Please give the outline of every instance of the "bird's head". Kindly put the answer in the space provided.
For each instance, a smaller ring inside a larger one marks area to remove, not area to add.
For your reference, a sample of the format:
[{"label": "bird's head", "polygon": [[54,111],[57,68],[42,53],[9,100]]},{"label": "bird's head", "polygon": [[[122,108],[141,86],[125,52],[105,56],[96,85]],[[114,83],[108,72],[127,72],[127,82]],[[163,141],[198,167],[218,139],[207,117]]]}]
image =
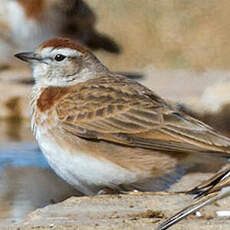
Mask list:
[{"label": "bird's head", "polygon": [[81,45],[68,39],[64,38],[54,38],[43,43],[33,52],[25,52],[16,54],[15,56],[20,59],[30,64],[33,72],[33,76],[37,84],[38,83],[43,84],[46,86],[65,86],[77,83],[78,82],[83,82],[94,77],[98,74],[107,71],[106,67],[87,49]]}]

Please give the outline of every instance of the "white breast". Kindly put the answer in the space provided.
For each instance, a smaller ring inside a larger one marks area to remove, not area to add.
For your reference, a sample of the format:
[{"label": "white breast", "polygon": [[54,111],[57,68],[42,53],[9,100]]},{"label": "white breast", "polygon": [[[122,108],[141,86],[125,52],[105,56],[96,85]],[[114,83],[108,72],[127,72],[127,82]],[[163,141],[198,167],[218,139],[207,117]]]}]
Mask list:
[{"label": "white breast", "polygon": [[84,153],[85,152],[80,152],[76,149],[71,150],[71,152],[64,147],[66,146],[59,146],[51,137],[47,137],[44,130],[37,128],[36,135],[37,140],[41,149],[48,161],[50,165],[54,170],[57,174],[70,184],[74,186],[78,190],[87,195],[93,194],[97,193],[100,189],[105,187],[116,188],[120,184],[129,184],[136,181],[137,175],[133,172],[127,170],[107,160],[103,159],[97,159]]}]

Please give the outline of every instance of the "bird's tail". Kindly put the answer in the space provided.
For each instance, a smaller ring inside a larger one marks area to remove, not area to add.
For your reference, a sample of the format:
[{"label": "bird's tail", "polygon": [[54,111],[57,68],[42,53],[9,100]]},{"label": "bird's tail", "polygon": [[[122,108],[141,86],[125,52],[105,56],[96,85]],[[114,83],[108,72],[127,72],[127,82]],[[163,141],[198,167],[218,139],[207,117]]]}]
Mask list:
[{"label": "bird's tail", "polygon": [[230,184],[228,181],[230,171],[229,167],[225,169],[220,171],[210,178],[204,181],[200,184],[194,188],[188,191],[185,192],[188,194],[192,194],[197,196],[194,198],[199,198],[203,197],[212,192],[215,191],[221,190],[222,187],[225,187],[230,186]]},{"label": "bird's tail", "polygon": [[86,45],[92,49],[96,50],[97,49],[104,49],[104,50],[112,53],[119,54],[121,51],[121,49],[117,43],[109,37],[103,34],[93,31],[91,35],[87,41],[86,40]]},{"label": "bird's tail", "polygon": [[144,74],[136,72],[115,72],[116,74],[125,76],[126,77],[132,80],[143,80],[145,76],[144,75]]},{"label": "bird's tail", "polygon": [[210,178],[191,190],[190,190],[185,193],[190,194],[194,194],[196,195],[194,203],[185,208],[161,224],[156,230],[163,230],[168,228],[174,224],[178,222],[190,214],[195,212],[208,204],[213,202],[226,196],[230,193],[230,184],[229,177],[230,169],[226,168],[225,170],[222,170]]},{"label": "bird's tail", "polygon": [[173,216],[171,217],[156,228],[156,230],[163,230],[167,229],[173,225],[174,224],[178,222],[190,214],[195,212],[201,208],[207,205],[208,204],[213,202],[220,198],[218,194],[217,193],[213,193],[206,196],[201,199],[197,200],[191,205],[190,205],[179,212]]}]

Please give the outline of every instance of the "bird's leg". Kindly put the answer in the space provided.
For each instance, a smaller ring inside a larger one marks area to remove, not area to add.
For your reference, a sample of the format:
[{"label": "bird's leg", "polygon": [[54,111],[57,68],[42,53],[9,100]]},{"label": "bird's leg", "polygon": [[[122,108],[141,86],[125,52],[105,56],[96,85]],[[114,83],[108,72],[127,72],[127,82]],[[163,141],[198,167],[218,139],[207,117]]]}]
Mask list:
[{"label": "bird's leg", "polygon": [[118,194],[121,192],[119,190],[106,187],[101,189],[97,192],[97,195],[105,195],[114,194]]}]

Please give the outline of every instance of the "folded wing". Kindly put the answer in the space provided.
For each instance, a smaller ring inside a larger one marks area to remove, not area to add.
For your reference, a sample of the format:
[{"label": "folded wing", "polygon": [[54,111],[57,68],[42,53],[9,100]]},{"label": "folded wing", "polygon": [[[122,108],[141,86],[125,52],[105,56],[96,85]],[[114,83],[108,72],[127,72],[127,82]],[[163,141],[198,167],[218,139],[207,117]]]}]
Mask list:
[{"label": "folded wing", "polygon": [[139,84],[119,76],[104,77],[102,76],[77,85],[72,87],[71,94],[67,94],[56,106],[56,111],[59,122],[63,129],[79,137],[95,140],[102,140],[121,144],[136,147],[167,151],[198,152],[211,152],[221,154],[228,156],[230,152],[230,140],[203,123],[179,111],[165,102],[150,90]]}]

